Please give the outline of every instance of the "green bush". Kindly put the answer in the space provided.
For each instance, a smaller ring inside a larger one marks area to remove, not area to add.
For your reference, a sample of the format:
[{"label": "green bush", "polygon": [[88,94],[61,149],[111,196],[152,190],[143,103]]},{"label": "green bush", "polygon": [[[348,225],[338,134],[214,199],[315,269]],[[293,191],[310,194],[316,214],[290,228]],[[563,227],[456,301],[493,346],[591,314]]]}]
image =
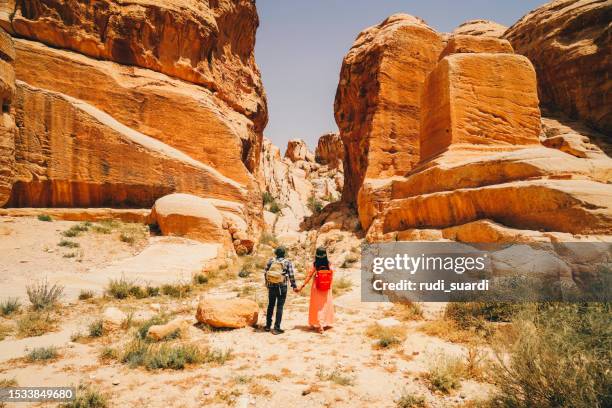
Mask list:
[{"label": "green bush", "polygon": [[75,400],[67,403],[61,404],[59,408],[108,408],[108,402],[106,397],[98,391],[82,386],[77,389]]},{"label": "green bush", "polygon": [[89,336],[92,337],[100,337],[104,335],[104,330],[103,321],[104,320],[100,319],[93,322],[89,325]]},{"label": "green bush", "polygon": [[39,310],[48,308],[54,306],[62,295],[63,293],[64,287],[56,284],[50,286],[46,279],[45,279],[26,287],[29,300],[34,310]]},{"label": "green bush", "polygon": [[209,280],[207,276],[201,273],[197,273],[199,274],[194,275],[193,279],[194,283],[198,285],[202,285],[207,284]]},{"label": "green bush", "polygon": [[192,291],[192,286],[188,283],[178,283],[174,284],[166,284],[162,285],[161,290],[162,294],[167,295],[171,297],[178,298],[182,298]]},{"label": "green bush", "polygon": [[27,358],[30,362],[38,361],[42,361],[54,359],[58,357],[57,349],[54,347],[41,347],[39,348],[34,348],[28,353]]},{"label": "green bush", "polygon": [[71,248],[76,248],[80,247],[80,245],[79,243],[63,239],[58,243],[58,246],[62,247]]},{"label": "green bush", "polygon": [[7,299],[1,302],[0,303],[0,314],[4,316],[7,316],[12,314],[18,312],[21,306],[20,300],[17,298],[7,298]]},{"label": "green bush", "polygon": [[429,383],[429,388],[433,391],[439,391],[447,394],[461,386],[461,381],[466,375],[465,363],[459,358],[439,355],[430,366],[429,370],[426,375],[426,377]]},{"label": "green bush", "polygon": [[93,298],[95,295],[93,291],[91,290],[84,290],[82,289],[79,294],[78,299],[81,300],[87,300]]},{"label": "green bush", "polygon": [[39,214],[37,217],[39,221],[48,222],[49,222],[53,221],[52,217],[46,214]]},{"label": "green bush", "polygon": [[270,204],[274,201],[274,198],[270,192],[266,191],[265,190],[262,194],[262,202],[264,206]]},{"label": "green bush", "polygon": [[323,203],[313,195],[311,195],[308,199],[307,203],[307,207],[308,207],[314,215],[318,214],[322,211],[323,207]]},{"label": "green bush", "polygon": [[544,408],[561,407],[612,407],[612,377],[609,370],[612,365],[612,341],[611,328],[612,314],[609,303],[573,304],[543,303],[536,306],[534,310],[521,314],[512,325],[514,335],[506,337],[506,341],[498,352],[498,358],[491,370],[491,374],[497,385],[500,392],[491,400],[491,405],[502,407],[540,407]]},{"label": "green bush", "polygon": [[271,212],[275,214],[279,213],[282,209],[280,205],[275,201],[273,201],[273,202],[269,204],[268,209]]},{"label": "green bush", "polygon": [[395,402],[397,408],[423,408],[427,407],[425,399],[423,396],[416,396],[407,392],[406,390],[403,390],[399,398]]}]

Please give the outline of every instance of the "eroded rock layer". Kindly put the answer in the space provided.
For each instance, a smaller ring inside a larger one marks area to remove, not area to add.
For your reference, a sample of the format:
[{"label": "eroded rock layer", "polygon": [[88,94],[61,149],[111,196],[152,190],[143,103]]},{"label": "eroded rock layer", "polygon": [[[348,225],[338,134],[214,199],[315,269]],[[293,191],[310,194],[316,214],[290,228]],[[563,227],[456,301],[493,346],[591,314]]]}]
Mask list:
[{"label": "eroded rock layer", "polygon": [[592,0],[555,0],[547,3],[528,14],[511,27],[504,35],[512,44],[517,53],[527,56],[533,64],[537,72],[539,93],[542,103],[560,109],[570,116],[581,119],[609,135],[612,131],[612,113],[610,97],[610,73],[612,49],[611,33],[612,3],[608,1]]},{"label": "eroded rock layer", "polygon": [[15,169],[15,125],[14,118],[10,111],[15,91],[15,74],[13,65],[15,53],[12,39],[4,30],[0,29],[0,101],[2,105],[2,110],[0,120],[0,206],[3,206],[9,199],[11,192]]},{"label": "eroded rock layer", "polygon": [[418,141],[420,121],[420,96],[425,77],[435,66],[443,46],[441,36],[419,19],[408,15],[398,14],[390,17],[378,25],[362,31],[343,61],[335,102],[335,116],[347,154],[345,160],[345,185],[342,198],[348,202],[356,202],[359,191],[366,178],[382,178],[406,174],[418,160]]},{"label": "eroded rock layer", "polygon": [[[244,208],[237,223],[258,231],[263,223],[260,192],[255,176],[260,159],[262,132],[267,120],[265,97],[253,53],[258,18],[253,1],[179,2],[174,0],[125,2],[112,0],[93,2],[66,0],[51,2],[40,0],[21,0],[2,3],[1,24],[21,39],[15,40],[15,74],[20,82],[15,145],[16,171],[12,176],[12,194],[8,200],[10,206],[81,206],[148,207],[161,196],[176,192],[188,193]],[[10,167],[2,162],[0,166],[0,200],[3,176]],[[4,139],[0,138],[0,148],[6,149]]]},{"label": "eroded rock layer", "polygon": [[93,2],[76,0],[48,1],[42,0],[17,0],[10,24],[15,33],[22,37],[29,38],[57,48],[69,49],[96,59],[106,59],[125,65],[140,66],[207,87],[230,105],[252,119],[259,132],[266,124],[266,106],[259,72],[254,60],[255,32],[259,23],[254,1],[244,0],[222,0],[211,2],[191,0],[165,0],[161,1],[141,0],[130,2],[107,0]]},{"label": "eroded rock layer", "polygon": [[[359,81],[341,74],[338,95],[349,95],[353,86],[363,90],[361,99],[355,98],[352,106],[364,105],[364,114],[342,118],[337,115],[343,112],[336,103],[336,117],[346,149],[347,172],[356,163],[367,165],[365,175],[358,186],[356,203],[360,222],[370,240],[432,240],[453,239],[467,242],[511,240],[543,241],[575,239],[577,235],[602,237],[612,235],[612,161],[605,153],[606,145],[597,140],[591,141],[592,133],[582,133],[560,121],[540,117],[537,76],[532,63],[523,55],[514,55],[511,44],[486,30],[473,31],[457,30],[438,53],[437,60],[417,85],[421,89],[419,107],[412,116],[403,116],[405,111],[388,112],[389,105],[367,102],[371,91],[373,101],[384,100],[385,95],[376,75],[368,75],[366,67],[376,66],[371,62],[360,69]],[[376,171],[372,163],[383,164],[385,156],[369,147],[388,141],[386,133],[393,125],[392,119],[404,123],[396,128],[404,130],[396,135],[398,147],[418,134],[420,144],[414,149],[400,149],[397,156],[415,161],[402,172],[387,172],[381,167]],[[378,42],[378,49],[385,49],[395,42],[393,35],[386,35]],[[414,50],[406,45],[395,59],[402,60],[404,54],[412,56]],[[403,81],[399,76],[386,75],[386,82]],[[413,61],[408,61],[407,71],[422,66]],[[387,115],[387,121],[375,122],[376,115]],[[410,124],[416,117],[421,122],[417,128]],[[345,66],[352,54],[352,49],[345,59]],[[361,133],[367,138],[356,138]]]}]

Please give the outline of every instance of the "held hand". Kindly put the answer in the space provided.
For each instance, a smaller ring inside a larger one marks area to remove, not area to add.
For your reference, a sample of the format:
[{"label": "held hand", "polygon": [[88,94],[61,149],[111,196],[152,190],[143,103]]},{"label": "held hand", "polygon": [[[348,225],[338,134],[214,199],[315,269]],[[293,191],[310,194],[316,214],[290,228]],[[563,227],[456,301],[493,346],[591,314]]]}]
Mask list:
[{"label": "held hand", "polygon": [[293,288],[293,290],[295,293],[299,293],[301,289],[302,288]]}]

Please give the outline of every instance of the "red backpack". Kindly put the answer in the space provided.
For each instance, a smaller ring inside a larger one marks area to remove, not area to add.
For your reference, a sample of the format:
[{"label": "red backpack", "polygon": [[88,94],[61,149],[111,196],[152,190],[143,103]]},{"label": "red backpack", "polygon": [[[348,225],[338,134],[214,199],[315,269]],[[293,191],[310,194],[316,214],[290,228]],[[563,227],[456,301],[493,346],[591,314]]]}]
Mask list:
[{"label": "red backpack", "polygon": [[317,289],[323,291],[327,291],[331,288],[333,276],[333,272],[330,267],[329,269],[316,270],[315,283]]}]

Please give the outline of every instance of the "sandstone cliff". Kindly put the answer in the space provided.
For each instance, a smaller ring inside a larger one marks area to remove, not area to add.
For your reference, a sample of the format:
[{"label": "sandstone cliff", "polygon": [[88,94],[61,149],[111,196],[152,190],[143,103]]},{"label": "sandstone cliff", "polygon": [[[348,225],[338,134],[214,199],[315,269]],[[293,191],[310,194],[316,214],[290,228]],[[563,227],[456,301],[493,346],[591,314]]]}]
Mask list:
[{"label": "sandstone cliff", "polygon": [[[322,164],[314,161],[314,155],[307,147],[304,141],[298,139],[289,141],[285,158],[281,158],[280,149],[264,138],[260,169],[260,182],[261,188],[264,193],[266,223],[270,231],[284,239],[289,239],[298,237],[305,219],[321,212],[324,206],[340,199],[344,180],[342,165],[330,164]],[[323,135],[322,139],[328,140],[330,135]],[[325,142],[320,139],[318,146]]]},{"label": "sandstone cliff", "polygon": [[[484,35],[468,35],[455,33],[449,37],[444,50],[439,46],[435,62],[426,68],[414,60],[404,70],[423,69],[421,79],[413,78],[413,88],[419,90],[418,110],[405,110],[393,105],[377,103],[387,97],[376,76],[367,73],[377,66],[378,55],[390,55],[395,48],[395,37],[389,34],[381,38],[374,49],[364,49],[360,59],[371,61],[358,71],[362,98],[353,100],[352,106],[360,110],[347,113],[341,96],[350,95],[356,81],[346,66],[360,43],[359,38],[345,59],[337,92],[336,117],[346,149],[346,184],[357,188],[356,203],[360,221],[370,240],[421,239],[458,239],[468,241],[510,239],[560,239],[561,234],[612,235],[612,160],[572,124],[541,118],[536,72],[528,58],[513,53],[513,48],[506,40]],[[389,151],[380,152],[370,148],[388,142],[388,130],[395,126],[394,120],[402,124],[394,127],[403,131],[394,135],[394,146],[406,146],[409,140],[414,148],[395,151],[402,165],[393,172],[386,171]],[[399,60],[413,55],[412,48],[404,47],[395,58]],[[355,167],[361,179],[348,174],[356,162],[366,167]],[[386,81],[402,81],[402,77],[387,75]],[[389,121],[375,123],[373,119],[382,115]]]},{"label": "sandstone cliff", "polygon": [[181,192],[242,205],[244,221],[257,231],[262,223],[260,193],[255,175],[260,158],[262,132],[267,120],[266,101],[253,53],[258,18],[253,1],[179,2],[173,0],[125,2],[116,1],[88,2],[70,0],[54,2],[21,0],[3,3],[2,25],[15,35],[15,70],[18,81],[16,106],[17,124],[11,194],[7,201],[11,206],[81,206],[150,207],[157,198],[172,192]]},{"label": "sandstone cliff", "polygon": [[358,193],[366,179],[374,179],[406,174],[418,160],[420,96],[425,77],[434,66],[443,47],[441,36],[425,24],[423,20],[408,15],[398,14],[388,18],[378,25],[368,28],[360,33],[343,61],[334,105],[335,116],[346,151],[344,200],[351,203],[356,202]]},{"label": "sandstone cliff", "polygon": [[548,3],[529,13],[511,27],[504,35],[512,44],[517,53],[527,56],[535,67],[538,79],[538,89],[541,101],[545,105],[560,109],[570,116],[584,120],[594,127],[609,135],[612,131],[612,114],[609,84],[612,48],[610,21],[612,17],[612,3],[608,1],[590,0],[557,0]]},{"label": "sandstone cliff", "polygon": [[15,171],[15,125],[14,118],[11,112],[11,107],[15,91],[15,74],[13,65],[15,57],[15,52],[12,39],[4,30],[0,29],[0,96],[2,104],[2,115],[0,125],[0,206],[3,206],[9,199]]}]

